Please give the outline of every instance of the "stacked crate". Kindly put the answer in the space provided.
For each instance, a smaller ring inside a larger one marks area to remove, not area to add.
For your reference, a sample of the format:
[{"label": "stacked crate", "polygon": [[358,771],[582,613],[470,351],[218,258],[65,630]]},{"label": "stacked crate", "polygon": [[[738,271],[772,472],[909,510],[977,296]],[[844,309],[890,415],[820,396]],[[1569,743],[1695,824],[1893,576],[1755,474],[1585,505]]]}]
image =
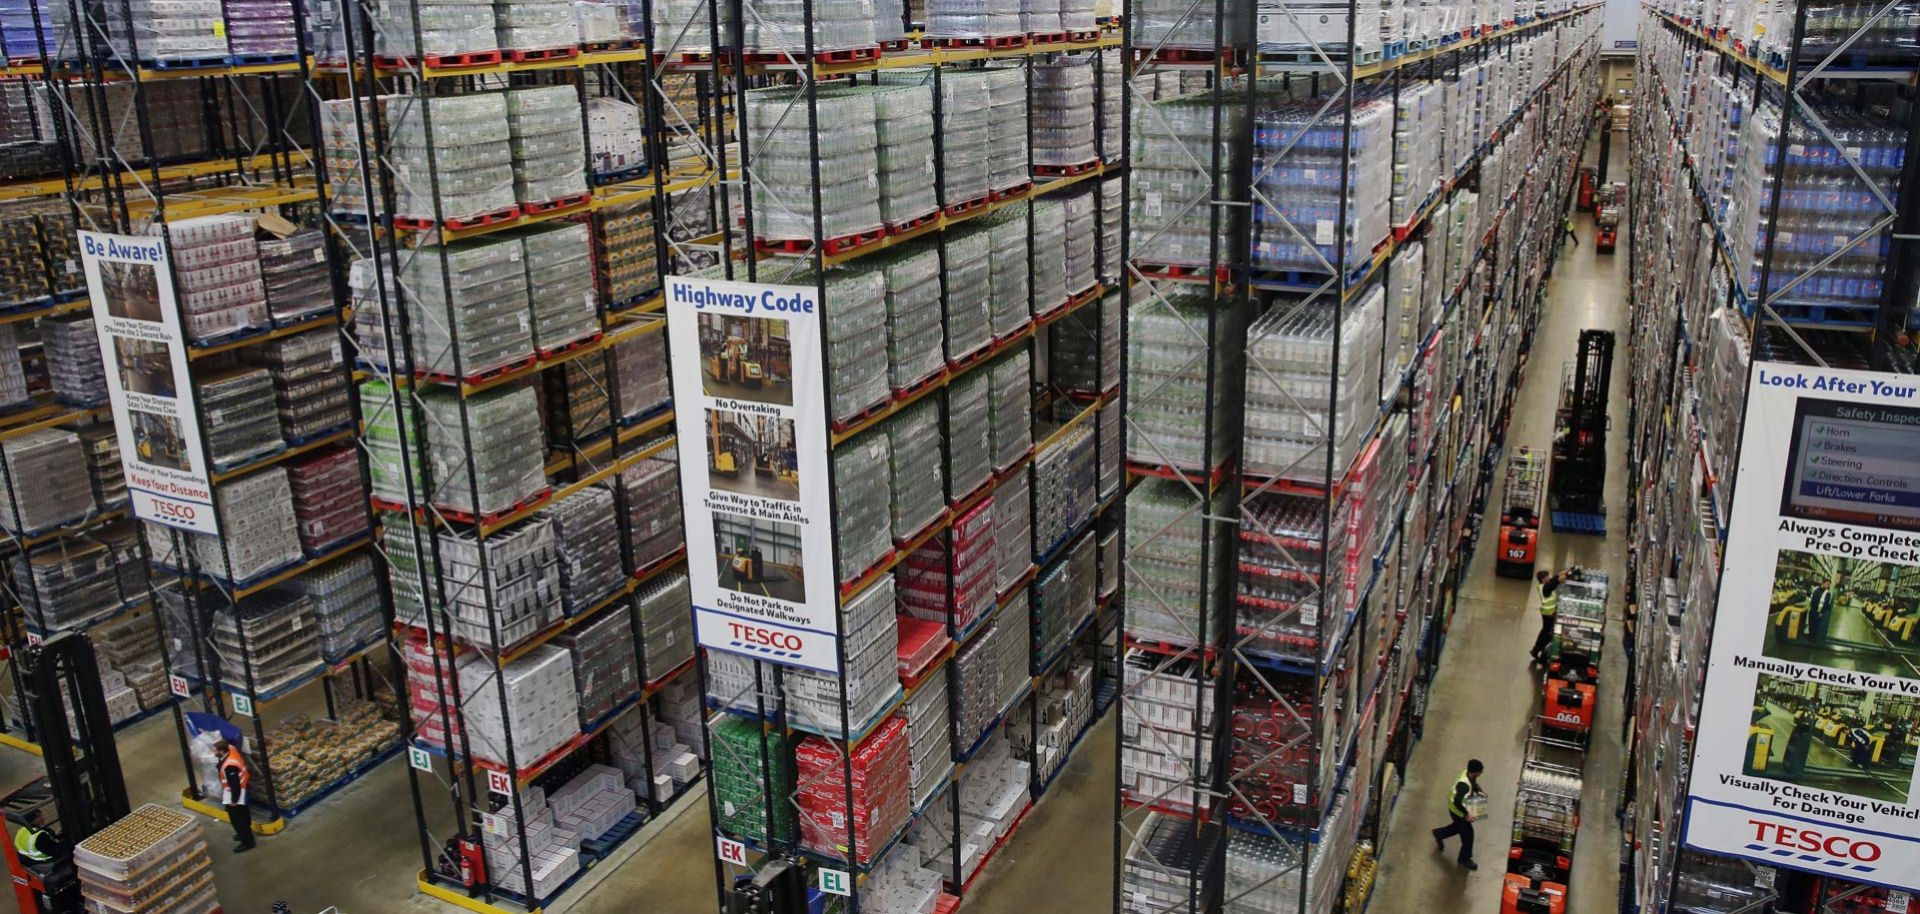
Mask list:
[{"label": "stacked crate", "polygon": [[198,820],[181,811],[148,803],[76,845],[73,855],[83,895],[91,909],[136,914],[216,914],[221,909],[215,892],[211,862]]},{"label": "stacked crate", "polygon": [[638,693],[641,683],[634,651],[632,618],[620,608],[614,608],[596,615],[584,624],[577,625],[555,640],[555,644],[566,649],[570,656],[578,707],[578,723],[581,730],[589,730],[617,706]]},{"label": "stacked crate", "polygon": [[288,477],[294,500],[293,506],[301,547],[310,555],[323,554],[347,542],[366,535],[370,525],[365,501],[367,492],[356,454],[352,449],[342,447],[288,465]]},{"label": "stacked crate", "polygon": [[[821,736],[808,736],[797,745],[795,753],[799,790],[796,797],[802,845],[816,852],[863,865],[874,860],[906,823],[912,810],[911,757],[907,722],[897,716],[890,718],[850,753]],[[853,822],[851,836],[846,823]]]}]

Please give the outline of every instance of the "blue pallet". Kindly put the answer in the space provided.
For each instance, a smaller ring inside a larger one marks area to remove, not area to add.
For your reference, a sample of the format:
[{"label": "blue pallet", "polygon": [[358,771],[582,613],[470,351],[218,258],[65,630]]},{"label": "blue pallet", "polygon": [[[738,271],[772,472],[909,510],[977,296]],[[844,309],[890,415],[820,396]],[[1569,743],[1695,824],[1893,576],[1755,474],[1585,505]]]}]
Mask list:
[{"label": "blue pallet", "polygon": [[141,59],[138,64],[142,68],[158,70],[180,70],[224,67],[230,65],[230,58],[226,55],[208,55],[199,57],[158,59]]},{"label": "blue pallet", "polygon": [[650,169],[643,165],[610,172],[590,174],[590,183],[594,186],[601,186],[618,183],[644,177],[650,174]]},{"label": "blue pallet", "polygon": [[580,849],[582,856],[595,861],[603,859],[640,829],[647,820],[641,812],[635,811],[627,815],[602,836],[581,840]]},{"label": "blue pallet", "polygon": [[273,53],[241,53],[231,55],[229,59],[233,66],[254,66],[298,63],[298,55],[294,52],[275,52]]},{"label": "blue pallet", "polygon": [[1550,512],[1552,529],[1556,532],[1598,535],[1604,536],[1606,532],[1605,514],[1601,513],[1591,513],[1554,510]]}]

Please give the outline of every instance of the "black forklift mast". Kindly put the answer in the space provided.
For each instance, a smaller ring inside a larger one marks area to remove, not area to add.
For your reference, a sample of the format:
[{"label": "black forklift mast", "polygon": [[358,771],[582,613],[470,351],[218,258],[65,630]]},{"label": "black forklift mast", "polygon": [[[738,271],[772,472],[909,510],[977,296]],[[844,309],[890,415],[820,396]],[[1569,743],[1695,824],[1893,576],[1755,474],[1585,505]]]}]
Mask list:
[{"label": "black forklift mast", "polygon": [[[33,720],[43,722],[39,734],[48,787],[57,811],[60,837],[71,847],[128,814],[130,807],[110,717],[100,683],[100,673],[93,647],[83,632],[61,633],[26,651],[23,664],[23,702],[30,707]],[[72,728],[60,724],[71,719]]]},{"label": "black forklift mast", "polygon": [[1553,464],[1549,489],[1553,511],[1594,512],[1604,511],[1608,402],[1615,335],[1610,330],[1588,329],[1581,331],[1571,384],[1565,392],[1552,453]]}]

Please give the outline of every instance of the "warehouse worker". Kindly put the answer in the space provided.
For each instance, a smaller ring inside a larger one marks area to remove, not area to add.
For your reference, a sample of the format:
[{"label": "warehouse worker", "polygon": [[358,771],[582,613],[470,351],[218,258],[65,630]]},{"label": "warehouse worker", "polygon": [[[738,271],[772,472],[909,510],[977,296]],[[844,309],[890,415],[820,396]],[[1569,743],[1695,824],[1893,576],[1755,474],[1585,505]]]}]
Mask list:
[{"label": "warehouse worker", "polygon": [[1809,640],[1815,644],[1824,644],[1831,615],[1835,607],[1839,580],[1838,575],[1829,577],[1824,584],[1816,586],[1811,592],[1808,603],[1807,626]]},{"label": "warehouse worker", "polygon": [[1573,218],[1570,214],[1565,217],[1563,226],[1566,237],[1576,249],[1579,241],[1575,227]]},{"label": "warehouse worker", "polygon": [[1571,569],[1555,575],[1543,570],[1537,572],[1536,577],[1539,595],[1539,611],[1541,619],[1541,629],[1530,651],[1530,656],[1537,662],[1544,662],[1548,648],[1554,635],[1558,601],[1558,589],[1563,582],[1576,573],[1578,569]]},{"label": "warehouse worker", "polygon": [[235,836],[235,853],[243,853],[254,848],[256,843],[251,827],[251,815],[247,794],[251,775],[244,757],[237,748],[224,739],[219,739],[214,746],[217,769],[222,790],[222,804],[226,811]]},{"label": "warehouse worker", "polygon": [[1485,768],[1479,759],[1471,759],[1450,790],[1446,805],[1451,821],[1449,825],[1431,830],[1439,850],[1444,851],[1446,838],[1458,835],[1461,839],[1461,847],[1457,860],[1461,866],[1471,871],[1479,869],[1472,857],[1474,841],[1473,816],[1469,809],[1469,801],[1475,798],[1484,798],[1485,794],[1478,785],[1478,778]]},{"label": "warehouse worker", "polygon": [[14,838],[14,849],[23,862],[30,866],[51,862],[63,854],[64,850],[60,845],[59,839],[49,830],[45,828],[42,811],[36,808],[28,811],[25,816],[25,823],[17,831]]}]

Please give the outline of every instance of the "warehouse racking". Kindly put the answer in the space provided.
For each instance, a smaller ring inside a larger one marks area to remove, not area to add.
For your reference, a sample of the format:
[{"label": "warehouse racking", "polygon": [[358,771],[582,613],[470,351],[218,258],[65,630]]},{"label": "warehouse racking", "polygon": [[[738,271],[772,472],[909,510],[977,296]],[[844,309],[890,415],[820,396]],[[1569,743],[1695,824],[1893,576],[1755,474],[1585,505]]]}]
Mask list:
[{"label": "warehouse racking", "polygon": [[[732,214],[708,277],[812,287],[822,304],[824,395],[834,508],[832,544],[837,587],[836,676],[710,649],[703,659],[716,839],[740,852],[715,864],[718,891],[781,857],[844,876],[848,910],[944,909],[957,902],[1048,786],[1112,693],[1098,660],[1114,627],[1117,574],[1119,302],[1115,294],[1120,158],[1117,33],[1099,28],[1092,4],[998,5],[986,12],[928,3],[917,43],[898,5],[744,2],[666,12],[665,27],[692,36],[666,59],[711,69],[716,105],[732,107],[738,144],[708,149],[708,169],[739,177],[719,184],[720,212]],[[763,557],[776,570],[799,559],[776,533],[722,555]]]},{"label": "warehouse racking", "polygon": [[1890,4],[1864,3],[1839,18],[1816,6],[1650,2],[1641,24],[1629,144],[1638,151],[1630,181],[1632,296],[1630,455],[1633,548],[1628,741],[1630,760],[1623,792],[1623,904],[1696,912],[1897,910],[1906,894],[1833,876],[1812,876],[1688,849],[1680,839],[1711,635],[1716,619],[1751,368],[1764,362],[1912,373],[1913,231],[1920,213],[1913,172],[1920,135],[1910,88],[1917,64],[1911,27]]},{"label": "warehouse racking", "polygon": [[335,280],[356,311],[343,340],[355,373],[380,557],[394,608],[394,642],[404,668],[407,744],[422,856],[421,891],[463,905],[545,907],[699,780],[698,700],[686,673],[693,659],[658,280],[661,256],[698,258],[679,225],[698,224],[699,203],[716,178],[689,151],[721,140],[697,84],[654,76],[652,41],[639,4],[604,4],[577,24],[571,4],[371,4],[333,9],[316,53],[327,91],[318,103],[334,197],[327,216],[336,229]]},{"label": "warehouse racking", "polygon": [[1115,909],[1130,912],[1317,912],[1364,907],[1371,890],[1373,849],[1418,728],[1497,457],[1596,98],[1594,8],[1564,4],[1172,4],[1134,6],[1127,23],[1130,158],[1125,297],[1129,324],[1126,408],[1129,472],[1142,480],[1127,497]]},{"label": "warehouse racking", "polygon": [[[215,487],[210,509],[226,535],[194,533],[148,521],[129,523],[113,436],[85,432],[70,467],[105,500],[92,528],[60,532],[55,550],[38,552],[30,575],[15,577],[32,639],[61,626],[87,627],[101,651],[119,670],[106,685],[125,718],[187,701],[199,711],[176,710],[189,807],[211,814],[189,734],[215,730],[244,739],[260,780],[253,799],[267,813],[255,828],[268,832],[398,748],[389,724],[365,708],[336,708],[337,686],[349,682],[355,696],[371,699],[384,612],[370,593],[351,606],[301,593],[366,544],[365,511],[321,511],[294,496],[304,471],[344,456],[350,472],[331,483],[357,490],[344,371],[332,341],[339,314],[327,290],[319,230],[306,228],[317,193],[304,151],[309,135],[303,84],[309,75],[291,5],[265,20],[234,11],[286,46],[270,54],[252,53],[243,28],[217,49],[168,27],[132,29],[127,5],[67,4],[26,17],[39,60],[22,65],[59,178],[8,185],[10,201],[58,193],[71,216],[64,228],[162,236],[169,251],[168,280],[180,291],[192,391],[176,391],[164,351],[118,353],[112,368],[148,393],[191,394],[198,449],[176,430],[144,424],[136,433],[144,458],[160,455],[204,471]],[[70,293],[58,291],[18,314],[39,320],[55,397],[105,419],[103,363],[91,322],[58,317],[72,307]],[[72,242],[56,238],[43,211],[40,242],[56,286],[82,284]],[[316,725],[297,713],[269,728],[268,707],[318,683],[330,722]],[[54,598],[93,602],[94,611],[74,619]],[[83,590],[34,595],[44,582]],[[257,224],[274,236],[256,243]]]}]

